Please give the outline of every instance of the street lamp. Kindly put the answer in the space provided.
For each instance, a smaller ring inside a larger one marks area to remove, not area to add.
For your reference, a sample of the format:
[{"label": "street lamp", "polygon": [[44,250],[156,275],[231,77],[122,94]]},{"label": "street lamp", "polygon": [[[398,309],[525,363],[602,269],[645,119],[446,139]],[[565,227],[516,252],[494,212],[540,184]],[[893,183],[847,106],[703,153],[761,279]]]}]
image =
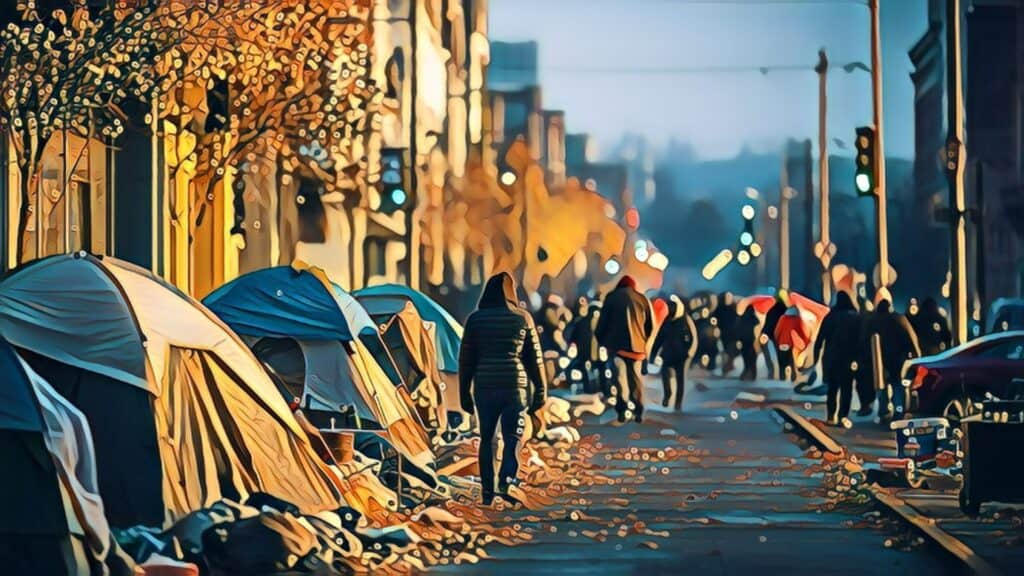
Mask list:
[{"label": "street lamp", "polygon": [[506,186],[512,186],[517,181],[517,177],[515,173],[511,171],[504,171],[501,176],[501,183]]},{"label": "street lamp", "polygon": [[604,268],[607,273],[612,276],[617,275],[621,270],[621,266],[615,258],[610,258],[605,264]]},{"label": "street lamp", "polygon": [[744,219],[749,221],[754,219],[756,212],[753,206],[749,204],[743,206],[741,213]]}]

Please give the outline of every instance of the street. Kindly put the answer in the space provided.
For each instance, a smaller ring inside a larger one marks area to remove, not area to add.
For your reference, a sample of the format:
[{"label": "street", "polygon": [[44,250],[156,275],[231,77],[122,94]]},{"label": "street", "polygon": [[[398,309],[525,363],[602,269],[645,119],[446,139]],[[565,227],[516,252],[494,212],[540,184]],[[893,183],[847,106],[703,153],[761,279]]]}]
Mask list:
[{"label": "street", "polygon": [[[886,546],[886,540],[900,537],[899,528],[878,528],[864,517],[875,509],[864,505],[826,511],[821,475],[806,473],[816,462],[806,457],[793,436],[785,434],[766,404],[791,399],[789,386],[779,383],[745,383],[734,380],[694,379],[688,386],[683,415],[665,411],[657,404],[642,425],[610,426],[611,414],[587,420],[580,433],[599,435],[601,446],[592,458],[594,469],[580,473],[582,487],[552,509],[499,516],[497,523],[518,525],[533,533],[533,541],[516,547],[488,549],[492,558],[477,565],[438,566],[438,574],[650,574],[687,573],[712,574],[788,573],[805,574],[944,574],[954,569],[921,545],[908,552]],[[768,395],[764,407],[733,408],[733,401],[740,390]],[[660,402],[660,380],[648,378],[648,404]],[[661,450],[669,453],[663,462],[643,456]],[[614,486],[592,482],[601,476],[619,480]],[[584,514],[584,520],[572,520],[572,510]],[[574,497],[586,499],[584,504],[573,504]]]}]

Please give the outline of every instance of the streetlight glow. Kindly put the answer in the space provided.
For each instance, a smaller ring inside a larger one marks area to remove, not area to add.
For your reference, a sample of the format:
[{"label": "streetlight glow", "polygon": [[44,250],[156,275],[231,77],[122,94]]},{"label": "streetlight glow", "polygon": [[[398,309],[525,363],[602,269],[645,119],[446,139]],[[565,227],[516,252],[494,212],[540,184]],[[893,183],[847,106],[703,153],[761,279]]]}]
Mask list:
[{"label": "streetlight glow", "polygon": [[741,213],[744,219],[749,221],[754,219],[756,213],[754,207],[748,204],[743,206]]},{"label": "streetlight glow", "polygon": [[621,270],[621,266],[616,259],[613,258],[608,260],[605,264],[604,268],[607,274],[614,276],[618,274]]},{"label": "streetlight glow", "polygon": [[747,250],[743,250],[738,253],[736,258],[738,262],[741,266],[745,266],[749,264],[751,260],[751,255]]},{"label": "streetlight glow", "polygon": [[760,244],[754,241],[749,248],[751,254],[755,259],[761,256],[763,250]]},{"label": "streetlight glow", "polygon": [[665,254],[660,252],[656,252],[649,257],[647,264],[656,270],[664,272],[669,264],[669,260]]},{"label": "streetlight glow", "polygon": [[501,176],[501,183],[506,186],[512,186],[517,181],[517,177],[515,173],[510,171],[505,171]]},{"label": "streetlight glow", "polygon": [[743,246],[748,247],[752,245],[754,241],[753,235],[749,232],[744,231],[740,236],[740,242]]},{"label": "streetlight glow", "polygon": [[716,276],[732,261],[734,256],[732,251],[728,249],[724,249],[710,261],[705,266],[702,271],[702,277],[706,280],[711,280]]}]

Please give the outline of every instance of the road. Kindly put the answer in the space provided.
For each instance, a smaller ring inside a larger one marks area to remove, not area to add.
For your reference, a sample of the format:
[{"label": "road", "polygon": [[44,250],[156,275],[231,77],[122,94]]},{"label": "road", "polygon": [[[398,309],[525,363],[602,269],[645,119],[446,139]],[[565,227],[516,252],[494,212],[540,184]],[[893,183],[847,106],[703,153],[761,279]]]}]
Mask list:
[{"label": "road", "polygon": [[[476,565],[442,566],[434,571],[444,574],[646,574],[855,574],[954,573],[925,546],[886,548],[885,541],[899,535],[894,527],[864,519],[874,508],[846,506],[827,511],[822,478],[807,471],[818,461],[809,459],[766,406],[735,407],[733,400],[741,389],[767,395],[768,401],[790,399],[788,386],[764,382],[755,385],[731,380],[706,380],[703,386],[690,385],[682,414],[667,412],[656,406],[642,425],[611,427],[609,414],[585,422],[581,433],[602,435],[593,460],[597,469],[581,474],[581,487],[550,510],[499,515],[497,524],[513,524],[534,533],[534,540],[516,547],[488,549],[492,557]],[[648,383],[648,404],[660,402],[660,386]],[[674,451],[663,461],[643,460],[645,452],[657,459],[657,450]],[[594,478],[614,478],[621,483],[592,482]],[[586,515],[578,521],[570,517],[573,510]]]}]

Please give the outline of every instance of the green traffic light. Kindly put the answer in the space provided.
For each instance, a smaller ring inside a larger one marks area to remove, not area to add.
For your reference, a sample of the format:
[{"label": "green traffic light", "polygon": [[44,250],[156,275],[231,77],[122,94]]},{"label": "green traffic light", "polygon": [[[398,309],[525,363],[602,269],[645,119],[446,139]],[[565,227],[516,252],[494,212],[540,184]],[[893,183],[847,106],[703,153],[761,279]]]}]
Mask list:
[{"label": "green traffic light", "polygon": [[857,189],[859,193],[866,194],[870,192],[872,188],[871,184],[871,180],[868,174],[860,173],[855,176],[855,184]]}]

